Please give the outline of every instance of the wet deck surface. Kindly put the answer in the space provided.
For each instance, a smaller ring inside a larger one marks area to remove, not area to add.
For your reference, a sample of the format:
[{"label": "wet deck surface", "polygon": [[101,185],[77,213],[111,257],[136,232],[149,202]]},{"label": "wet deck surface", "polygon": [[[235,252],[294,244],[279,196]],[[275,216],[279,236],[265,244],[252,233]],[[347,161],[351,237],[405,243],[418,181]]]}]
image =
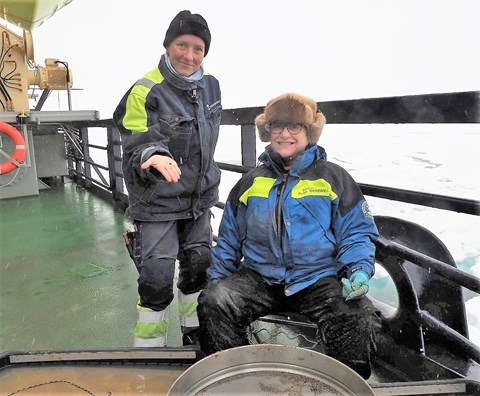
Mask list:
[{"label": "wet deck surface", "polygon": [[[70,182],[43,191],[37,196],[0,200],[0,353],[38,351],[104,350],[128,348],[132,347],[134,325],[136,321],[137,283],[137,273],[123,243],[122,234],[130,223],[121,210],[99,197]],[[180,328],[177,314],[172,314],[168,342],[169,346],[181,346]],[[287,338],[272,336],[273,342],[297,344]],[[176,299],[170,312],[175,313]]]},{"label": "wet deck surface", "polygon": [[[113,207],[110,203],[72,184],[68,183],[41,192],[38,196],[23,197],[0,200],[0,352],[54,350],[103,349],[131,347],[133,328],[136,320],[137,284],[137,273],[123,243],[122,234],[129,224],[122,211]],[[180,346],[178,317],[172,314],[169,346]]]},{"label": "wet deck surface", "polygon": [[[112,204],[74,184],[67,183],[41,192],[38,196],[24,197],[0,200],[0,353],[38,351],[106,350],[132,348],[133,330],[136,321],[137,285],[137,272],[124,246],[122,234],[130,223],[121,210],[116,208]],[[168,337],[168,345],[174,347],[181,346],[180,329],[175,299],[171,311],[171,325]],[[377,368],[368,382],[375,383],[400,380],[388,370]]]}]

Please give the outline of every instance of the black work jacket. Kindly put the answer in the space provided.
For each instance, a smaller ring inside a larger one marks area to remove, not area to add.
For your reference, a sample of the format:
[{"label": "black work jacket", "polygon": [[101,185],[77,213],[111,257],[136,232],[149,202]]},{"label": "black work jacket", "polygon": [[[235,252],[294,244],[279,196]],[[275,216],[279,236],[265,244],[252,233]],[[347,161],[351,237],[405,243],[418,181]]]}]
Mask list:
[{"label": "black work jacket", "polygon": [[[113,119],[121,134],[123,153],[123,173],[129,197],[129,206],[126,213],[133,219],[140,221],[160,221],[195,218],[213,206],[218,200],[218,188],[220,181],[220,171],[213,158],[215,148],[217,143],[221,116],[221,95],[218,79],[206,73],[200,81],[189,82],[173,74],[168,68],[163,55],[158,66],[139,80],[127,91],[114,112]],[[155,154],[166,155],[174,159],[181,169],[181,179],[176,183],[167,181],[153,166],[146,170],[141,169],[141,164]]]}]

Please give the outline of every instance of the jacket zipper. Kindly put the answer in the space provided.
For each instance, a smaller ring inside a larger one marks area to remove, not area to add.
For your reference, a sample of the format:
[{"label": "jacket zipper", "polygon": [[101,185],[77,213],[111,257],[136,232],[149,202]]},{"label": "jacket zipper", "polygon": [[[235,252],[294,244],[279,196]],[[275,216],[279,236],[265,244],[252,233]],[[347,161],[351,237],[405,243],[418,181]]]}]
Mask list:
[{"label": "jacket zipper", "polygon": [[220,103],[220,100],[217,100],[217,101],[211,104],[212,105],[206,104],[206,106],[208,111],[209,111],[217,105],[221,104]]},{"label": "jacket zipper", "polygon": [[282,208],[282,199],[285,188],[286,188],[286,182],[287,178],[286,174],[283,178],[283,179],[282,183],[277,191],[276,206],[276,211],[275,209],[278,235],[278,240],[281,251],[282,249],[282,238],[284,230],[284,226]]},{"label": "jacket zipper", "polygon": [[206,169],[207,168],[203,169],[203,145],[202,136],[200,132],[200,126],[198,122],[199,118],[199,110],[200,106],[198,102],[197,93],[197,88],[193,88],[191,92],[191,96],[194,101],[193,105],[195,106],[195,111],[196,115],[195,116],[196,120],[195,125],[197,132],[199,136],[200,152],[201,163],[200,168],[200,177],[196,187],[197,193],[196,201],[194,205],[192,205],[192,210],[193,218],[196,219],[197,217],[195,213],[196,206],[197,206],[201,198],[201,184],[204,177],[206,173]]}]

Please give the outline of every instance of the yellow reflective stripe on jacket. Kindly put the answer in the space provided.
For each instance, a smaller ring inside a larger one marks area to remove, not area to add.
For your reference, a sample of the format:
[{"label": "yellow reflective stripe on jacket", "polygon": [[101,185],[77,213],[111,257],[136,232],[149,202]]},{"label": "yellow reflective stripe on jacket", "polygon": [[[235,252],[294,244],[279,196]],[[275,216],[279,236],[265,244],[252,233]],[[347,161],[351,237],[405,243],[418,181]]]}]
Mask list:
[{"label": "yellow reflective stripe on jacket", "polygon": [[251,187],[248,189],[240,196],[239,201],[247,205],[248,197],[255,197],[268,198],[271,189],[276,179],[272,178],[260,177],[256,177],[253,182]]},{"label": "yellow reflective stripe on jacket", "polygon": [[329,196],[333,202],[338,196],[332,189],[331,185],[327,181],[323,179],[318,179],[316,180],[301,180],[293,187],[292,192],[292,197],[297,199],[302,198],[308,196]]},{"label": "yellow reflective stripe on jacket", "polygon": [[147,96],[154,85],[162,82],[164,78],[157,67],[155,68],[138,81],[132,89],[127,99],[126,106],[126,112],[122,122],[124,127],[125,128],[132,131],[133,134],[140,133],[148,131],[147,123],[148,119],[146,109],[146,100]]},{"label": "yellow reflective stripe on jacket", "polygon": [[161,83],[164,79],[164,78],[160,71],[158,67],[156,67],[149,72],[145,74],[144,78],[149,80],[156,84]]}]

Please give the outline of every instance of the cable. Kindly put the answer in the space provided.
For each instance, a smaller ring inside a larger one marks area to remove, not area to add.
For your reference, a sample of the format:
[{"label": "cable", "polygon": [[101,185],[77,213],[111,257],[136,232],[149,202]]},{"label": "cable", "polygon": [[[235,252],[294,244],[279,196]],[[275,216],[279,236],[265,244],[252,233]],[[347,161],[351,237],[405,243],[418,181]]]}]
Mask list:
[{"label": "cable", "polygon": [[[77,388],[91,396],[95,396],[94,393],[85,388],[70,381],[66,380],[53,380],[53,381],[42,383],[37,384],[26,387],[13,392],[13,393],[8,394],[7,396],[12,396],[19,393],[27,390],[36,388],[47,385],[54,384],[62,383],[70,385]],[[111,392],[108,393],[111,394]]]},{"label": "cable", "polygon": [[4,30],[2,33],[2,42],[0,54],[0,91],[6,100],[6,104],[2,102],[3,108],[8,110],[8,106],[12,99],[7,89],[8,83],[12,78],[11,75],[16,71],[17,67],[16,61],[14,63],[14,67],[12,71],[11,71],[5,76],[2,75],[4,71],[5,67],[5,61],[4,63],[5,58],[10,51],[15,45],[11,46],[5,50],[5,42],[8,35]]},{"label": "cable", "polygon": [[13,177],[8,183],[4,184],[0,184],[0,188],[3,188],[8,186],[14,182],[18,175],[20,171],[20,168],[18,167]]},{"label": "cable", "polygon": [[69,72],[68,63],[63,61],[55,61],[56,64],[61,64],[65,66],[66,70],[66,80],[67,88],[68,104],[68,108],[70,112],[72,109],[71,101],[70,82],[70,74]]}]

